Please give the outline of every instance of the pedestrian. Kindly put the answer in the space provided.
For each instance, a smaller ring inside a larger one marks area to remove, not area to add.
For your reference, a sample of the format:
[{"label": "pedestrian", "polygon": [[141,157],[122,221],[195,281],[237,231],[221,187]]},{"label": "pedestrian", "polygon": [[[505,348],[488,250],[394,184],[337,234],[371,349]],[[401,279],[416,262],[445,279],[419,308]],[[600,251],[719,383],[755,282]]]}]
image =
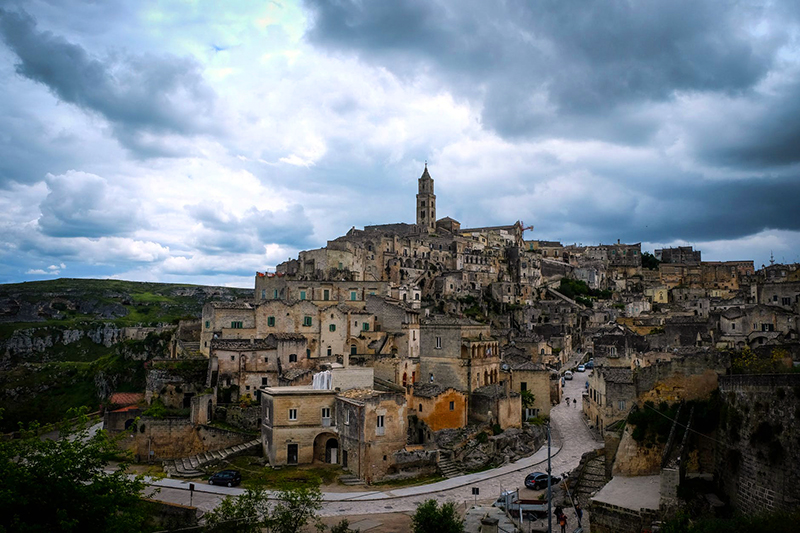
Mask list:
[{"label": "pedestrian", "polygon": [[565,400],[567,406],[569,406],[570,401],[568,400],[570,400],[569,397],[566,397]]},{"label": "pedestrian", "polygon": [[577,399],[573,399],[573,407],[576,408],[577,406]]},{"label": "pedestrian", "polygon": [[578,527],[581,527],[582,518],[583,514],[583,511],[579,503],[575,503],[575,510],[577,517],[578,523]]},{"label": "pedestrian", "polygon": [[566,533],[567,521],[566,515],[565,514],[561,514],[559,518],[559,524],[561,527],[561,533]]}]

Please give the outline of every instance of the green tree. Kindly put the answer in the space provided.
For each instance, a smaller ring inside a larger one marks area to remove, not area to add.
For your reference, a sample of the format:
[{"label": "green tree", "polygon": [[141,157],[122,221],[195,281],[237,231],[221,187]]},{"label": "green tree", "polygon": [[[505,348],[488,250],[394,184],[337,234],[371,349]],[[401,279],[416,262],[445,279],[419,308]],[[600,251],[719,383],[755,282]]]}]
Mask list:
[{"label": "green tree", "polygon": [[4,480],[0,488],[0,532],[110,532],[117,533],[141,531],[145,513],[139,497],[145,486],[142,478],[129,476],[126,461],[112,471],[107,471],[110,461],[119,459],[120,455],[116,440],[103,431],[90,432],[88,418],[83,411],[70,411],[73,421],[59,424],[58,439],[40,438],[41,428],[35,423],[23,430],[21,438],[0,442],[0,478]]},{"label": "green tree", "polygon": [[206,514],[206,530],[215,533],[236,533],[240,532],[247,533],[256,533],[268,525],[270,511],[267,492],[262,489],[248,490],[240,496],[229,496],[222,500],[215,509]]},{"label": "green tree", "polygon": [[311,521],[319,531],[324,530],[324,526],[317,516],[317,512],[322,508],[322,493],[318,485],[314,486],[303,486],[285,489],[277,492],[276,497],[278,501],[273,510],[268,524],[272,533],[297,533]]},{"label": "green tree", "polygon": [[344,519],[337,524],[331,527],[331,533],[359,533],[360,530],[354,530],[349,527],[351,525],[347,519]]},{"label": "green tree", "polygon": [[458,514],[456,510],[456,504],[453,502],[445,502],[440,507],[434,499],[429,499],[419,505],[415,513],[412,518],[412,529],[413,533],[463,533],[464,529],[464,521]]},{"label": "green tree", "polygon": [[651,270],[658,270],[658,265],[662,262],[657,259],[654,255],[646,251],[641,254],[642,262],[642,267]]},{"label": "green tree", "polygon": [[523,409],[529,409],[534,407],[535,401],[535,397],[533,393],[528,390],[521,390],[521,403]]}]

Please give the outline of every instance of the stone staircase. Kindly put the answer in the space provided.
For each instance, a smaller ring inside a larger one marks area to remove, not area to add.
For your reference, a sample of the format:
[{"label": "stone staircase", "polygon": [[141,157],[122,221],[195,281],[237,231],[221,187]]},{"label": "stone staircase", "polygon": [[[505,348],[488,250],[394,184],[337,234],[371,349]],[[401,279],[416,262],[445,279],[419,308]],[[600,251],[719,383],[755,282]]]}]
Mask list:
[{"label": "stone staircase", "polygon": [[178,341],[179,352],[183,352],[178,357],[203,357],[203,356],[200,350],[200,341]]},{"label": "stone staircase", "polygon": [[356,486],[365,485],[364,481],[357,477],[351,474],[344,474],[339,477],[339,482],[344,485],[351,486]]},{"label": "stone staircase", "polygon": [[589,498],[607,483],[605,475],[605,457],[601,455],[588,461],[578,482],[573,495],[585,508],[588,508]]},{"label": "stone staircase", "polygon": [[450,458],[440,458],[438,463],[438,467],[440,471],[446,478],[450,478],[457,477],[463,475],[463,472],[457,463]]},{"label": "stone staircase", "polygon": [[203,476],[206,474],[202,469],[207,466],[219,463],[231,458],[242,455],[246,455],[259,449],[261,445],[261,439],[255,439],[246,443],[237,445],[221,450],[203,452],[193,456],[180,459],[170,460],[164,461],[163,468],[168,477],[177,477],[190,478]]}]

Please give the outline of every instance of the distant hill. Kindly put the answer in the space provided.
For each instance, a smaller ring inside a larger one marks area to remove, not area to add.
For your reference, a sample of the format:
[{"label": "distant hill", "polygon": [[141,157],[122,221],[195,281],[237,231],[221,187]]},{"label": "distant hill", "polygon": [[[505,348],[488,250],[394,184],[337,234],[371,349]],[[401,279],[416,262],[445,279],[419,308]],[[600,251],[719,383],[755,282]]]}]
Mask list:
[{"label": "distant hill", "polygon": [[200,319],[203,305],[208,301],[252,298],[253,290],[234,288],[178,284],[82,279],[58,279],[45,281],[0,285],[0,408],[4,409],[0,425],[0,432],[17,429],[17,423],[31,421],[50,422],[61,418],[69,408],[85,405],[94,411],[108,393],[116,391],[141,391],[144,387],[144,361],[165,355],[175,326],[181,319]]}]

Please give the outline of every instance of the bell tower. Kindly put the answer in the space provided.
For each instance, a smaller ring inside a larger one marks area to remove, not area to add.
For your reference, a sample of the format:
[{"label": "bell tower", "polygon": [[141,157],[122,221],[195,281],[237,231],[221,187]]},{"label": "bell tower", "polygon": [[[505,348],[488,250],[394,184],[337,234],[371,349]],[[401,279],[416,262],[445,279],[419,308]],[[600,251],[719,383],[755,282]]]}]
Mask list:
[{"label": "bell tower", "polygon": [[417,202],[416,223],[423,232],[435,232],[436,224],[436,197],[434,193],[434,182],[429,173],[427,167],[427,163],[425,163],[424,171],[418,182],[418,193],[416,197]]}]

